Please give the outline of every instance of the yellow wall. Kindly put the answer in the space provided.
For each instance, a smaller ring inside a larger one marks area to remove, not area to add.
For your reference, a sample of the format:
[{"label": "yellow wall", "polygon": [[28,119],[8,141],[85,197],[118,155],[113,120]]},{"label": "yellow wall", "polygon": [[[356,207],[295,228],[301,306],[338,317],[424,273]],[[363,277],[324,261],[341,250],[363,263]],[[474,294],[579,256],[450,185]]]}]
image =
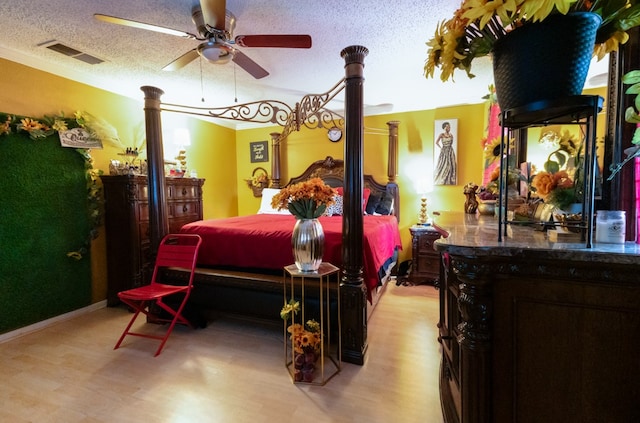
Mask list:
[{"label": "yellow wall", "polygon": [[[2,112],[38,118],[45,115],[56,115],[62,113],[70,117],[76,110],[84,111],[107,122],[116,129],[123,144],[127,146],[139,146],[140,134],[144,134],[143,94],[140,90],[140,101],[118,95],[8,61],[0,58],[0,101]],[[188,127],[191,131],[192,144],[187,149],[188,166],[197,170],[199,177],[206,178],[204,189],[204,213],[206,218],[231,216],[237,213],[237,194],[234,183],[236,175],[235,131],[182,115],[163,113],[163,127],[165,150],[172,152],[175,147],[169,144],[174,127]],[[96,302],[106,298],[106,239],[103,226],[92,246],[92,301]],[[118,154],[123,150],[106,144],[103,150],[92,149],[91,154],[94,159],[94,167],[108,174],[108,164],[111,159],[123,159]],[[166,160],[173,157],[165,155]]]},{"label": "yellow wall", "polygon": [[[401,260],[411,257],[408,227],[416,222],[420,204],[420,194],[416,182],[426,177],[426,169],[433,169],[434,120],[458,119],[458,184],[454,186],[435,186],[428,196],[428,210],[463,210],[464,201],[463,186],[468,182],[481,183],[483,160],[481,140],[485,134],[486,120],[486,104],[478,104],[407,113],[395,113],[365,118],[364,157],[364,171],[383,183],[387,183],[388,142],[387,121],[399,120],[397,181],[401,191],[401,232],[404,249]],[[240,130],[236,131],[185,115],[162,112],[165,152],[165,159],[172,159],[178,148],[171,143],[173,128],[188,128],[191,133],[191,145],[186,148],[189,169],[195,169],[199,177],[207,179],[203,188],[205,218],[218,218],[255,213],[259,209],[260,198],[254,198],[246,182],[255,167],[260,166],[271,172],[271,163],[250,163],[249,142],[267,141],[271,144],[270,132],[279,132],[283,129],[279,126]],[[3,112],[36,117],[64,112],[68,116],[78,109],[103,119],[115,127],[124,145],[134,145],[144,127],[143,92],[138,101],[62,78],[8,61],[0,58],[0,100],[3,105]],[[335,144],[329,141],[324,130],[303,130],[290,134],[283,146],[282,183],[299,174],[312,162],[327,157],[344,158],[344,138]],[[92,246],[93,302],[106,298],[106,260],[104,228]],[[92,150],[96,167],[107,173],[109,160],[119,158],[120,149],[106,145],[104,150]],[[604,132],[604,122],[599,119],[599,133]],[[604,89],[594,92],[604,96]]]}]

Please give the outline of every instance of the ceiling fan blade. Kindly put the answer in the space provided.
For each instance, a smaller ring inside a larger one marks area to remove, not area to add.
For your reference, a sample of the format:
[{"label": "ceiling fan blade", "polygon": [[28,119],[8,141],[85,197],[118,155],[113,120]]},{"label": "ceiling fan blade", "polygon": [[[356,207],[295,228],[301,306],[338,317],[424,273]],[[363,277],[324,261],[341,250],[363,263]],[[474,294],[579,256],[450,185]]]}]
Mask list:
[{"label": "ceiling fan blade", "polygon": [[199,54],[197,48],[194,48],[176,59],[161,69],[167,71],[174,71],[182,68],[197,58],[198,58]]},{"label": "ceiling fan blade", "polygon": [[140,22],[101,14],[94,14],[94,17],[99,20],[110,23],[132,27],[142,29],[148,30],[171,35],[192,39],[201,40],[201,39],[193,34],[186,32],[155,25]]},{"label": "ceiling fan blade", "polygon": [[237,50],[235,50],[233,61],[235,63],[247,72],[257,79],[263,78],[269,75],[267,71],[243,53]]},{"label": "ceiling fan blade", "polygon": [[226,3],[225,0],[200,0],[200,3],[205,24],[212,28],[222,31],[226,30],[225,29]]},{"label": "ceiling fan blade", "polygon": [[265,47],[288,48],[311,48],[312,44],[312,38],[308,35],[240,35],[235,38],[236,44],[245,47]]}]

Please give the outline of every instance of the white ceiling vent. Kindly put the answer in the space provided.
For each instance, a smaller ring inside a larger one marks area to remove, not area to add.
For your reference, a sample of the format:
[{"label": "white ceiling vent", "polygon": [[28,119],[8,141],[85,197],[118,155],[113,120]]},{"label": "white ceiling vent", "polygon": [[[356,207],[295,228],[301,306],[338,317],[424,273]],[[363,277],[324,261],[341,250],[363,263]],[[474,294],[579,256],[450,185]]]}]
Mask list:
[{"label": "white ceiling vent", "polygon": [[71,47],[65,45],[55,40],[51,40],[38,44],[38,46],[46,47],[51,50],[84,62],[92,65],[101,63],[105,60],[100,59],[96,57],[80,51]]}]

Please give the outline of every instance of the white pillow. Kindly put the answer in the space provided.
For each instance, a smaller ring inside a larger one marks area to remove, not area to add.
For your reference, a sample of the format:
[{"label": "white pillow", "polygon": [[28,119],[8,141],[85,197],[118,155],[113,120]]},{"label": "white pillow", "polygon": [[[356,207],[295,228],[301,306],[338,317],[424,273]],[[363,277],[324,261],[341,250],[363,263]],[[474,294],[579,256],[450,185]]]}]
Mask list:
[{"label": "white pillow", "polygon": [[257,213],[260,214],[290,214],[289,209],[278,210],[272,207],[271,203],[272,199],[275,195],[279,193],[280,189],[270,188],[264,188],[262,192],[261,203],[260,207]]}]

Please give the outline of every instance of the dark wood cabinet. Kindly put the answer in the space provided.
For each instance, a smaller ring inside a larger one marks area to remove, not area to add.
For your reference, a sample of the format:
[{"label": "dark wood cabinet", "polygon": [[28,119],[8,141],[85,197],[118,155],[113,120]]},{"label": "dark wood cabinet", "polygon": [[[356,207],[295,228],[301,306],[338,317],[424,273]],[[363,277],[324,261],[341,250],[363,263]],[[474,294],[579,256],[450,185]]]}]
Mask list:
[{"label": "dark wood cabinet", "polygon": [[412,242],[412,262],[411,271],[409,275],[409,281],[413,284],[427,284],[436,285],[439,278],[439,272],[440,254],[434,248],[434,242],[440,238],[440,233],[428,226],[415,225],[409,229],[411,234]]},{"label": "dark wood cabinet", "polygon": [[468,224],[443,226],[451,231],[449,237],[436,241],[436,248],[442,252],[442,274],[440,280],[440,305],[439,340],[442,346],[440,390],[444,419],[446,423],[559,422],[640,422],[640,369],[637,358],[640,342],[640,284],[637,276],[640,271],[640,246],[634,243],[623,245],[601,244],[589,249],[576,243],[570,248],[558,249],[539,232],[529,228],[512,228],[513,232],[505,243],[495,243],[496,218],[474,225]]},{"label": "dark wood cabinet", "polygon": [[443,413],[446,423],[459,422],[461,414],[460,363],[460,347],[458,343],[458,338],[460,334],[459,325],[462,320],[458,305],[458,301],[460,294],[458,281],[453,272],[448,255],[442,255],[441,275],[439,279],[440,297],[439,341],[442,346],[441,374],[440,389],[442,399]]},{"label": "dark wood cabinet", "polygon": [[[149,283],[153,269],[153,258],[151,253],[149,235],[149,203],[147,177],[134,175],[101,176],[104,188],[105,204],[105,223],[107,242],[107,305],[112,307],[120,303],[116,295],[119,291]],[[202,219],[202,187],[205,179],[185,178],[166,178],[166,198],[170,233],[178,232],[184,224]]]}]

